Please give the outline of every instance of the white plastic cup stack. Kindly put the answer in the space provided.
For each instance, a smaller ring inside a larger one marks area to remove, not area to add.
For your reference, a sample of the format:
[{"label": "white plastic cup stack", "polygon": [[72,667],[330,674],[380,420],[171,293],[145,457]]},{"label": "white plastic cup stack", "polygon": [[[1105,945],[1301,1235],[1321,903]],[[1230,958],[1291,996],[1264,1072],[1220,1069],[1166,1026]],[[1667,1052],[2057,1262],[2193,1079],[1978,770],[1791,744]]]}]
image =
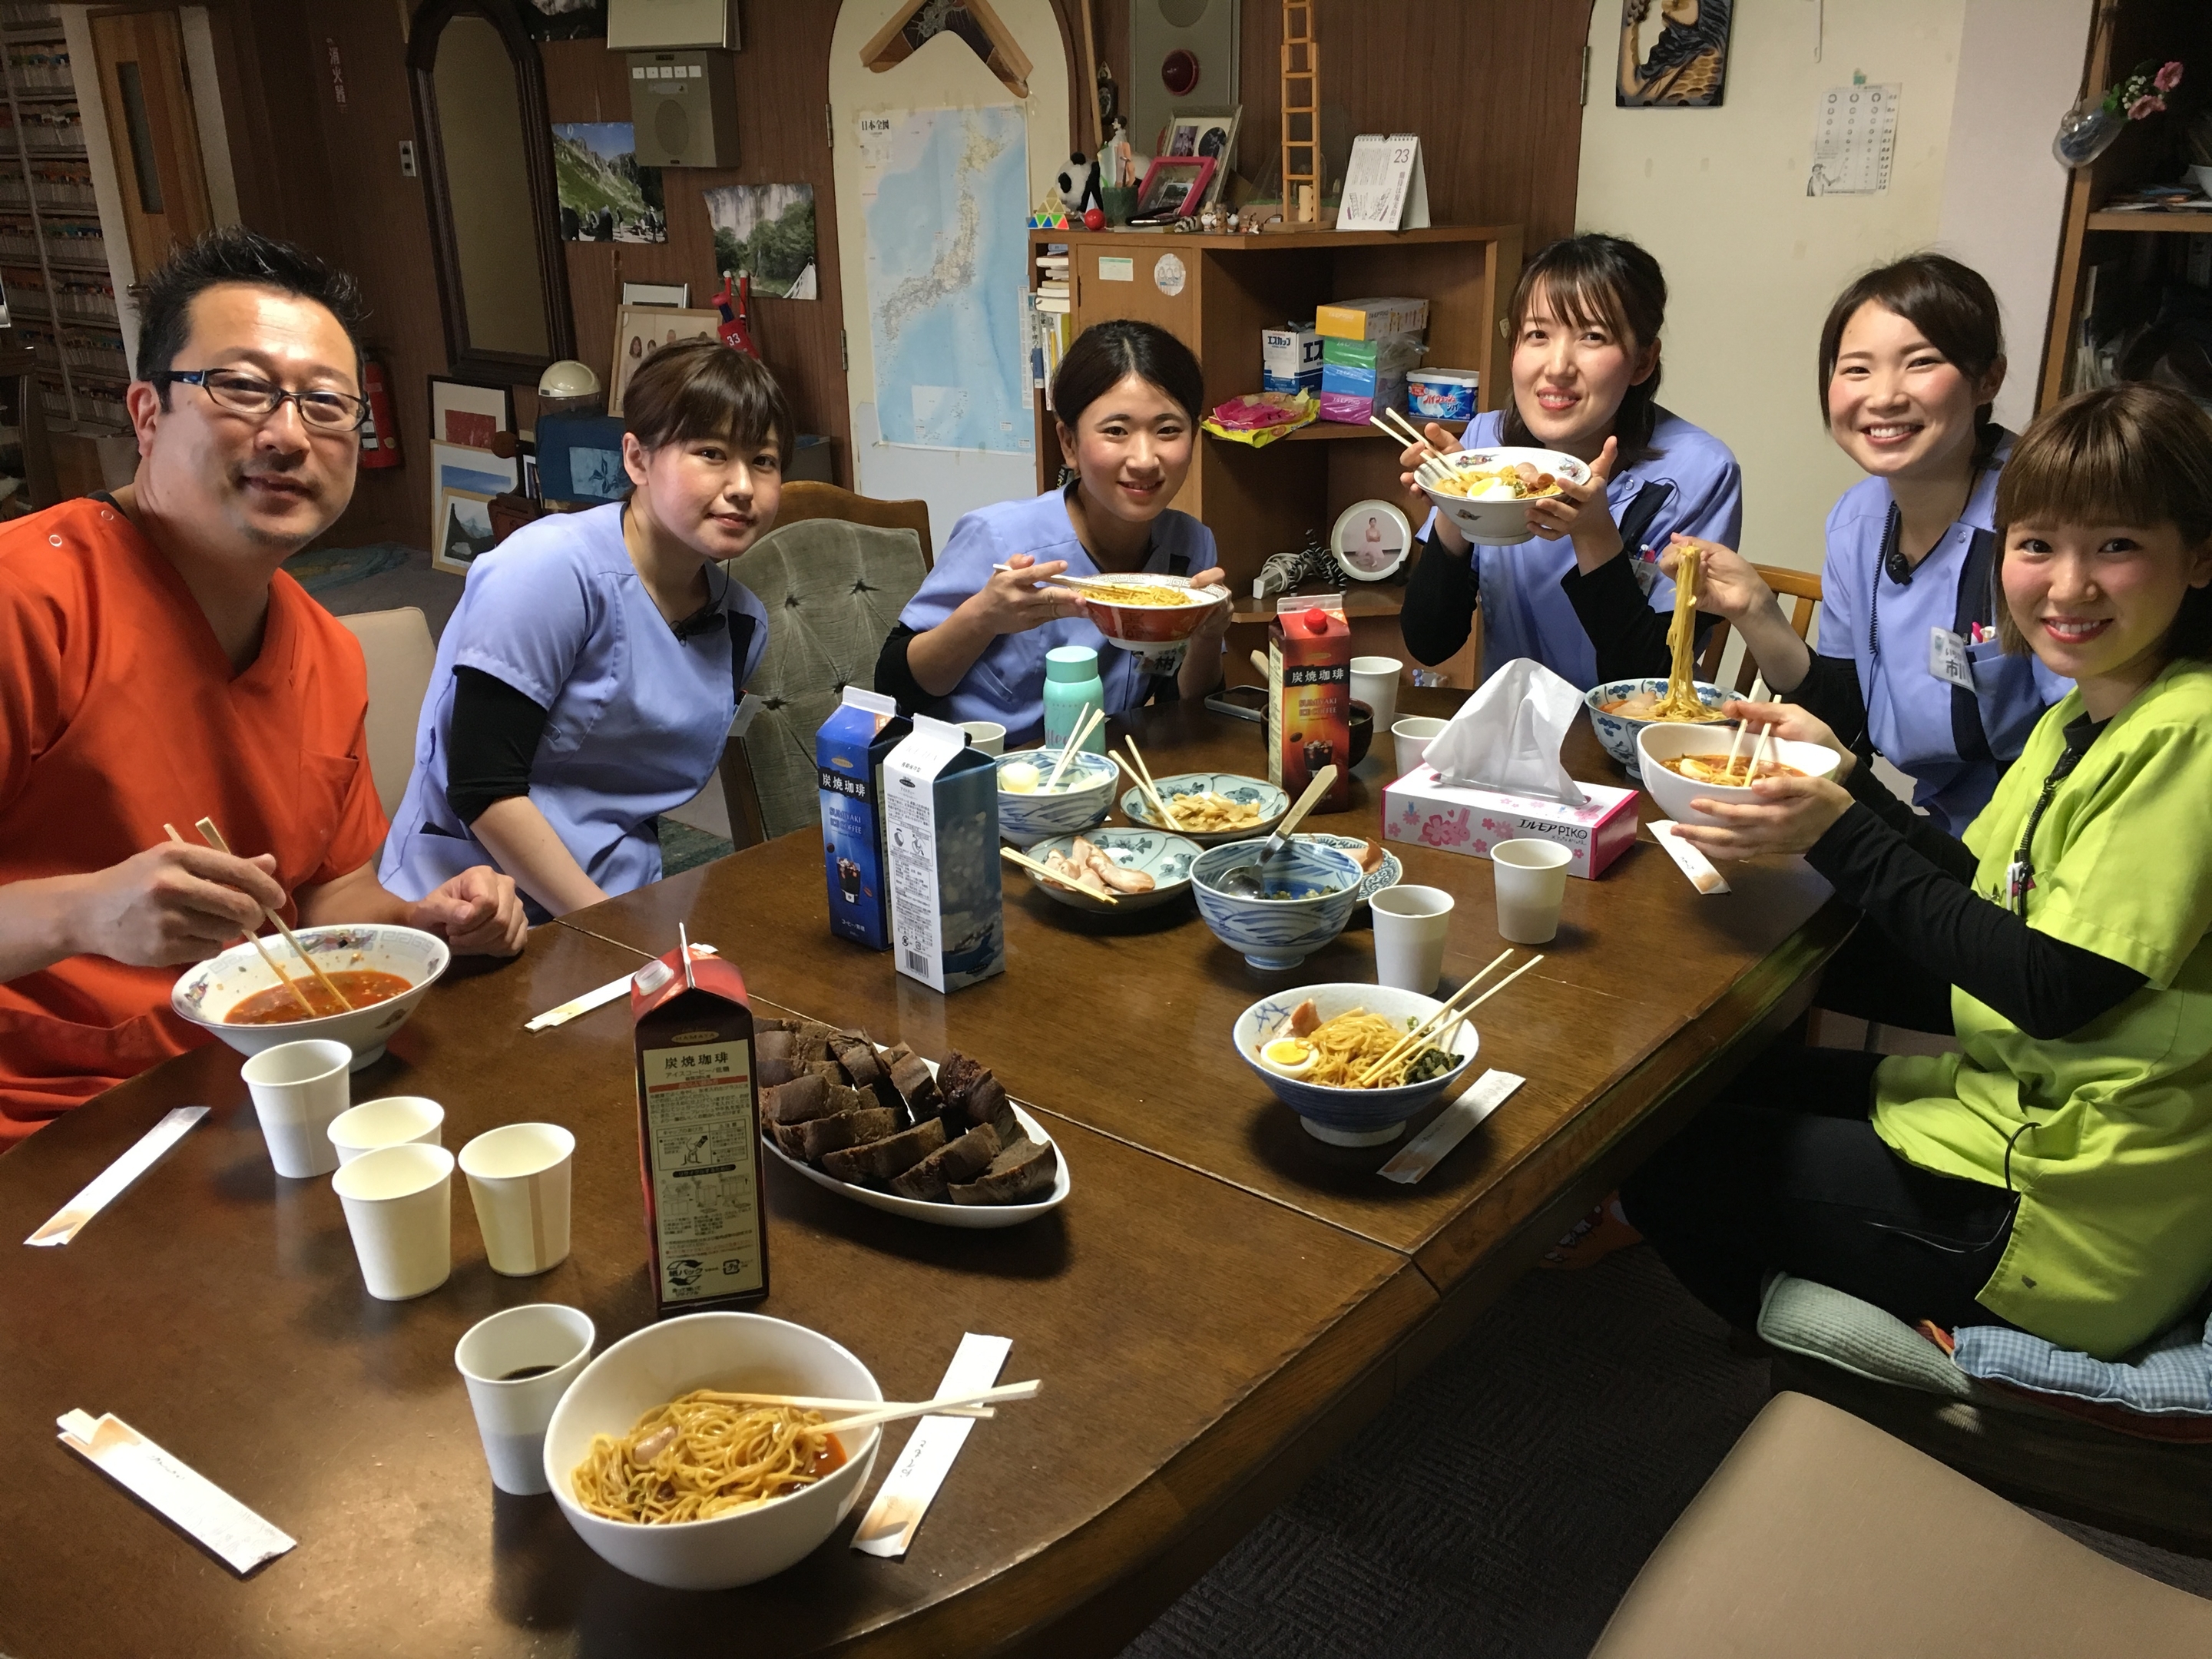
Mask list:
[{"label": "white plastic cup stack", "polygon": [[1498,843],[1490,851],[1496,886],[1496,903],[1499,935],[1510,942],[1529,945],[1544,944],[1555,939],[1562,908],[1571,854],[1566,848],[1542,839],[1525,838]]},{"label": "white plastic cup stack", "polygon": [[1352,657],[1350,665],[1351,698],[1367,705],[1372,714],[1376,732],[1390,731],[1395,722],[1397,694],[1403,663],[1398,659],[1380,655]]},{"label": "white plastic cup stack", "polygon": [[501,1491],[522,1496],[549,1491],[544,1464],[544,1437],[558,1401],[590,1360],[596,1334],[592,1321],[578,1309],[545,1303],[516,1307],[489,1316],[466,1332],[455,1348],[455,1363],[465,1382],[494,1485]]},{"label": "white plastic cup stack", "polygon": [[1435,887],[1401,884],[1381,890],[1370,899],[1379,984],[1432,996],[1440,978],[1454,900],[1449,893]]},{"label": "white plastic cup stack", "polygon": [[342,1165],[382,1146],[405,1144],[441,1145],[444,1112],[439,1103],[426,1097],[401,1096],[385,1097],[357,1104],[331,1121],[326,1133]]},{"label": "white plastic cup stack", "polygon": [[971,720],[961,723],[963,731],[967,734],[968,745],[992,757],[1001,756],[1007,733],[1004,724],[986,720]]},{"label": "white plastic cup stack", "polygon": [[1425,750],[1431,741],[1444,730],[1449,722],[1443,719],[1416,716],[1398,720],[1390,726],[1395,748],[1398,777],[1402,778],[1423,765]]},{"label": "white plastic cup stack", "polygon": [[332,1178],[332,1188],[341,1200],[367,1287],[373,1297],[389,1301],[412,1299],[441,1285],[451,1274],[451,1175],[455,1163],[453,1154],[441,1147],[411,1143],[380,1148],[362,1154],[341,1168]]},{"label": "white plastic cup stack", "polygon": [[544,1272],[565,1259],[570,1249],[571,1167],[575,1142],[571,1131],[546,1122],[507,1125],[474,1138],[461,1150],[459,1165],[467,1178],[489,1264],[495,1272],[507,1276],[528,1276]]},{"label": "white plastic cup stack", "polygon": [[345,1043],[328,1039],[313,1039],[276,1045],[247,1059],[241,1068],[275,1168],[278,1175],[296,1179],[329,1174],[339,1167],[339,1158],[326,1133],[331,1122],[349,1109],[352,1049]]}]

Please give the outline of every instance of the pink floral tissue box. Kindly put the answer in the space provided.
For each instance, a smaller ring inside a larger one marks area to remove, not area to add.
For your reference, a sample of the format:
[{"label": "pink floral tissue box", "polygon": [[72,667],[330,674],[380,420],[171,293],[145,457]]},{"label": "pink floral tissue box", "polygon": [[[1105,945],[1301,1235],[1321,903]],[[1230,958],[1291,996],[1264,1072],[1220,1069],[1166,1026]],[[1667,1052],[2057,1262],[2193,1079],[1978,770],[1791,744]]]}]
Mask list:
[{"label": "pink floral tissue box", "polygon": [[1492,844],[1517,838],[1540,838],[1557,842],[1571,850],[1570,874],[1595,878],[1634,842],[1638,823],[1635,789],[1583,783],[1588,803],[1578,808],[1538,798],[1443,784],[1434,768],[1424,765],[1386,787],[1383,805],[1384,839],[1488,858]]}]

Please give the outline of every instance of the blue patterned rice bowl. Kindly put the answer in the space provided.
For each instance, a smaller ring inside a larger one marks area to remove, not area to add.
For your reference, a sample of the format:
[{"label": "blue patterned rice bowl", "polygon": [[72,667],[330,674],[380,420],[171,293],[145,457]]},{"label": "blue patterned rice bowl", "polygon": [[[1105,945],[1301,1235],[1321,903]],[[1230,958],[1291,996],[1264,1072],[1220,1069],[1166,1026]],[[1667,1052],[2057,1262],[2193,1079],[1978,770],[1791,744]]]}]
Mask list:
[{"label": "blue patterned rice bowl", "polygon": [[1202,918],[1220,941],[1243,954],[1250,966],[1269,971],[1288,970],[1340,935],[1359,900],[1364,875],[1355,858],[1344,851],[1295,837],[1267,866],[1267,883],[1272,889],[1312,890],[1315,896],[1287,899],[1253,899],[1233,896],[1212,884],[1231,869],[1257,862],[1265,839],[1231,842],[1206,849],[1191,866],[1191,884]]},{"label": "blue patterned rice bowl", "polygon": [[1042,784],[1060,759],[1059,749],[1041,749],[1003,754],[996,763],[1000,778],[1008,767],[1020,763],[1034,767],[1041,773],[1039,793],[1019,793],[1000,787],[998,796],[1000,830],[1002,839],[1025,848],[1050,836],[1073,835],[1103,821],[1110,809],[1114,789],[1121,775],[1118,763],[1107,756],[1080,750],[1070,762],[1059,790],[1049,795],[1042,793]]},{"label": "blue patterned rice bowl", "polygon": [[[1620,679],[1599,684],[1585,695],[1585,704],[1592,726],[1608,755],[1624,767],[1629,777],[1641,781],[1637,745],[1638,734],[1654,721],[1608,713],[1602,706],[1644,691],[1663,696],[1668,683],[1665,677]],[[1700,702],[1715,709],[1738,694],[1710,682],[1692,682]]]}]

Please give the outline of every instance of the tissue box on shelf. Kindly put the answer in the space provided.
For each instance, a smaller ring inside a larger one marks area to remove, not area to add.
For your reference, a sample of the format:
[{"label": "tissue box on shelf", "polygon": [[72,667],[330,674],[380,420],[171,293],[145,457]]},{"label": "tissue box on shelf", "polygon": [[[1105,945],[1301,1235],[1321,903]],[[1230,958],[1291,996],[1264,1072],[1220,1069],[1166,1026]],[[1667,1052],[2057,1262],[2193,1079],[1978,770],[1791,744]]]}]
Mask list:
[{"label": "tissue box on shelf", "polygon": [[1317,332],[1325,337],[1352,340],[1373,340],[1393,335],[1425,331],[1428,322],[1429,301],[1423,298],[1394,297],[1342,301],[1317,307],[1315,326]]},{"label": "tissue box on shelf", "polygon": [[1310,323],[1262,330],[1262,391],[1319,395],[1322,372],[1322,339]]},{"label": "tissue box on shelf", "polygon": [[1634,789],[1581,782],[1588,804],[1578,807],[1539,798],[1444,783],[1433,768],[1424,764],[1385,787],[1382,819],[1385,839],[1487,858],[1493,844],[1521,837],[1554,841],[1571,851],[1570,874],[1593,878],[1613,863],[1636,838],[1638,824]]},{"label": "tissue box on shelf", "polygon": [[1418,364],[1422,348],[1418,335],[1401,334],[1377,340],[1353,341],[1331,337],[1323,339],[1320,411],[1322,420],[1363,424],[1381,410],[1403,407],[1408,374]]}]

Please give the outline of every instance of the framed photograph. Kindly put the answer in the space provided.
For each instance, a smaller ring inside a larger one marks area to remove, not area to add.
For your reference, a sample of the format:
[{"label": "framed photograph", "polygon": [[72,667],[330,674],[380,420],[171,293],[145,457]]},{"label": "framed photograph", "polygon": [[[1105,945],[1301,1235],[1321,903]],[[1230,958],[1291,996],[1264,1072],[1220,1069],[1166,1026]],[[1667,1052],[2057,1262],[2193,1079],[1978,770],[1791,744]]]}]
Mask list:
[{"label": "framed photograph", "polygon": [[[517,492],[522,478],[519,460],[503,459],[483,450],[444,443],[432,444],[434,509],[430,533],[434,567],[454,572],[465,572],[469,560],[491,544],[489,510],[474,510],[496,495]],[[462,515],[462,522],[472,529],[480,526],[484,538],[482,545],[471,550],[465,538],[461,544],[467,556],[457,558],[452,551],[457,528],[449,498],[458,498],[475,505]]]},{"label": "framed photograph", "polygon": [[1163,156],[1153,159],[1143,181],[1132,223],[1167,222],[1198,212],[1206,201],[1206,191],[1218,167],[1212,157],[1181,158]]},{"label": "framed photograph", "polygon": [[558,187],[560,233],[562,240],[655,244],[666,242],[666,221],[661,169],[636,164],[633,124],[629,122],[552,123],[552,141]]},{"label": "framed photograph", "polygon": [[515,431],[512,387],[475,385],[434,374],[428,377],[433,443],[458,445],[477,450],[488,449],[493,433]]},{"label": "framed photograph", "polygon": [[685,339],[717,337],[720,319],[717,311],[624,305],[617,309],[607,406],[608,414],[619,416],[623,411],[623,398],[629,379],[642,362],[660,348]]},{"label": "framed photograph", "polygon": [[679,308],[690,307],[690,284],[686,283],[642,283],[625,281],[622,286],[621,304]]},{"label": "framed photograph", "polygon": [[1334,522],[1329,548],[1345,574],[1357,581],[1382,581],[1395,574],[1408,556],[1414,539],[1407,515],[1391,501],[1374,498],[1353,503]]},{"label": "framed photograph", "polygon": [[1687,108],[1718,106],[1722,105],[1731,32],[1733,0],[1623,0],[1620,26],[1620,45],[1615,106],[1625,108]]},{"label": "framed photograph", "polygon": [[1222,196],[1235,163],[1237,141],[1241,125],[1242,106],[1182,110],[1169,118],[1164,155],[1170,159],[1212,158],[1216,169],[1204,198],[1197,205],[1212,205]]},{"label": "framed photograph", "polygon": [[535,40],[550,40],[603,38],[607,34],[606,0],[524,0],[518,9],[526,30]]},{"label": "framed photograph", "polygon": [[434,567],[458,574],[465,574],[475,558],[493,547],[495,534],[490,520],[489,495],[459,489],[441,489],[438,495],[437,529],[432,549]]}]

